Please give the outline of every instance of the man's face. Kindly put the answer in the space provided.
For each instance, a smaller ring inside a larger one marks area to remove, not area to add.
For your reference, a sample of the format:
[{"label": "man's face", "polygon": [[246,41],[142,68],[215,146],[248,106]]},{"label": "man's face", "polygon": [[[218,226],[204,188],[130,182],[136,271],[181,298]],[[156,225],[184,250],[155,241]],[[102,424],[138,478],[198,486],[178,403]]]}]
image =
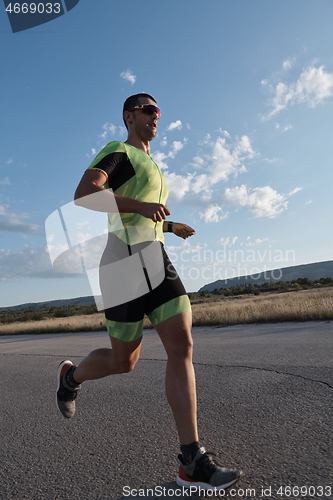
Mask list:
[{"label": "man's face", "polygon": [[[156,136],[157,130],[157,125],[159,117],[157,113],[150,114],[150,115],[139,109],[131,111],[132,121],[133,119],[133,125],[135,132],[139,135],[141,139],[147,141],[151,141]],[[157,106],[156,102],[148,98],[140,97],[138,104],[141,105],[149,104],[152,105]]]}]

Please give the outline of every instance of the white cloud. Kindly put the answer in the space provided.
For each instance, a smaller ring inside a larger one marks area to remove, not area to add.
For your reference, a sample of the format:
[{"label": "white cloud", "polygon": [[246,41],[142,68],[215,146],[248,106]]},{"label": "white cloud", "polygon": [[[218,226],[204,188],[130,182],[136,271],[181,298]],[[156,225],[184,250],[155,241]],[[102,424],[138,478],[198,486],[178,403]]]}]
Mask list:
[{"label": "white cloud", "polygon": [[107,122],[102,127],[104,131],[102,133],[99,137],[102,138],[106,138],[108,135],[112,135],[111,136],[116,134],[118,127],[111,123]]},{"label": "white cloud", "polygon": [[163,152],[157,151],[151,154],[151,155],[153,159],[157,164],[161,170],[166,170],[169,168],[166,162],[165,161],[169,156],[169,155]]},{"label": "white cloud", "polygon": [[[193,181],[191,187],[192,192],[196,194],[200,194],[205,193],[205,198],[210,200],[212,191],[208,178],[206,174],[201,174],[199,175],[194,175],[193,177]],[[207,193],[209,193],[209,195],[207,198]]]},{"label": "white cloud", "polygon": [[[202,149],[199,156],[195,156],[190,164],[192,170],[184,174],[180,174],[170,171],[167,162],[168,158],[174,158],[175,154],[183,147],[184,143],[174,141],[168,154],[158,151],[153,155],[156,162],[163,170],[169,189],[170,203],[183,201],[191,206],[195,205],[199,209],[197,213],[206,222],[218,222],[229,215],[223,207],[232,206],[237,208],[246,208],[257,217],[275,217],[288,207],[287,195],[281,194],[269,186],[249,188],[245,185],[238,187],[228,188],[221,194],[221,183],[228,181],[230,177],[235,178],[246,171],[244,161],[252,159],[259,155],[252,147],[250,139],[246,136],[236,139],[232,144],[224,137],[219,137],[214,141],[207,135],[204,142],[200,143]],[[266,161],[277,161],[277,159],[266,159]],[[198,169],[198,173],[192,169]]]},{"label": "white cloud", "polygon": [[[98,150],[101,150],[106,144],[104,141],[109,138],[109,139],[115,136],[115,135],[119,137],[119,139],[123,138],[126,134],[126,127],[124,126],[117,126],[112,123],[106,122],[102,127],[103,131],[98,137],[98,146],[99,144]],[[97,152],[97,148],[93,148],[92,147],[91,152],[85,155],[89,158],[92,156],[96,156]]]},{"label": "white cloud", "polygon": [[256,246],[260,244],[265,242],[269,242],[270,240],[267,238],[258,238],[252,241],[250,237],[248,237],[247,240],[246,246]]},{"label": "white cloud", "polygon": [[0,231],[13,232],[18,232],[28,234],[43,234],[39,225],[34,224],[30,224],[22,222],[22,219],[26,219],[30,217],[29,215],[24,213],[20,214],[8,213],[6,210],[6,206],[0,204]]},{"label": "white cloud", "polygon": [[278,161],[280,160],[277,158],[273,158],[271,159],[267,158],[263,158],[262,161],[265,161],[269,163],[274,163]]},{"label": "white cloud", "polygon": [[297,81],[288,84],[280,81],[275,87],[270,86],[270,90],[274,95],[270,102],[273,109],[268,115],[261,119],[268,120],[290,106],[303,103],[307,104],[311,107],[315,107],[320,104],[326,99],[332,95],[333,91],[333,73],[326,72],[324,66],[317,67],[309,66],[300,75]]},{"label": "white cloud", "polygon": [[283,66],[283,70],[287,71],[293,67],[295,60],[294,58],[287,58],[283,63],[282,68]]},{"label": "white cloud", "polygon": [[218,244],[222,245],[223,246],[228,246],[230,243],[230,237],[225,237],[227,238],[222,237],[219,241],[218,239]]},{"label": "white cloud", "polygon": [[286,125],[282,130],[282,132],[285,132],[292,129],[294,127],[290,124]]},{"label": "white cloud", "polygon": [[208,179],[209,184],[215,184],[221,181],[226,181],[231,176],[236,177],[241,173],[247,172],[243,164],[243,160],[252,158],[256,155],[251,146],[251,142],[247,136],[242,136],[236,143],[233,148],[227,143],[225,138],[219,137],[212,146],[212,151],[210,161]]},{"label": "white cloud", "polygon": [[238,207],[246,207],[257,217],[264,217],[273,218],[275,217],[287,208],[288,203],[284,195],[280,194],[269,186],[261,187],[250,189],[245,185],[233,188],[227,188],[221,198],[222,201],[227,205],[232,205]]},{"label": "white cloud", "polygon": [[102,126],[103,130],[102,134],[98,136],[103,139],[117,135],[121,137],[125,136],[126,131],[126,127],[122,126],[115,126],[114,124],[107,122]]},{"label": "white cloud", "polygon": [[202,157],[197,156],[195,157],[194,157],[191,163],[191,164],[193,167],[194,168],[199,168],[199,169],[205,166],[206,162],[205,161]]},{"label": "white cloud", "polygon": [[[165,160],[169,158],[175,158],[176,154],[183,148],[187,141],[187,138],[184,138],[183,142],[179,141],[173,141],[169,152],[167,153],[162,152],[158,151],[155,152],[151,155],[154,160],[162,170],[166,170],[169,168]],[[163,146],[167,144],[167,139],[165,136],[163,140],[164,142]],[[169,190],[170,192],[170,187]]]},{"label": "white cloud", "polygon": [[178,254],[176,253],[180,252],[183,254],[188,254],[196,252],[197,252],[203,249],[202,248],[199,243],[195,246],[192,246],[190,241],[188,240],[183,240],[185,241],[181,241],[180,245],[176,246],[167,246],[167,252],[171,254]]},{"label": "white cloud", "polygon": [[[197,168],[205,172],[198,175],[194,174],[191,189],[194,193],[198,194],[202,193],[205,200],[209,199],[213,192],[213,187],[223,181],[227,181],[231,175],[235,178],[240,174],[247,171],[242,161],[253,158],[257,155],[252,148],[250,139],[246,136],[237,139],[233,147],[227,142],[225,137],[219,137],[214,141],[211,140],[210,135],[207,135],[204,141],[199,144],[209,149],[209,152],[202,155],[194,157],[192,164],[191,162],[192,167]],[[207,196],[209,192],[210,196]]]},{"label": "white cloud", "polygon": [[302,187],[298,187],[288,193],[288,196],[291,196],[295,194],[303,189]]},{"label": "white cloud", "polygon": [[231,137],[228,131],[224,130],[223,131],[220,127],[219,132],[220,133],[226,137],[229,138]]},{"label": "white cloud", "polygon": [[91,156],[96,156],[97,150],[94,148],[92,148],[91,151],[91,153],[87,153],[86,156],[88,158],[93,157]]},{"label": "white cloud", "polygon": [[9,177],[7,177],[2,180],[0,180],[0,185],[11,185],[11,183]]},{"label": "white cloud", "polygon": [[208,132],[204,137],[199,143],[200,146],[208,145],[210,143],[211,139],[211,136]]},{"label": "white cloud", "polygon": [[225,237],[222,237],[219,241],[218,239],[218,244],[224,246],[231,246],[235,244],[238,239],[238,237],[236,236],[232,238],[230,237],[223,238]]},{"label": "white cloud", "polygon": [[167,131],[171,131],[176,129],[180,130],[182,127],[182,122],[179,120],[175,121],[177,122],[172,122],[166,129]]},{"label": "white cloud", "polygon": [[0,260],[1,274],[0,281],[12,281],[17,279],[38,277],[39,278],[63,278],[67,276],[64,274],[55,272],[52,268],[50,258],[46,247],[39,248],[25,248],[16,253],[14,253],[9,250],[0,249]]},{"label": "white cloud", "polygon": [[164,174],[168,187],[170,196],[171,203],[180,201],[190,192],[193,175],[189,174],[185,177],[172,172],[171,173],[167,171]]},{"label": "white cloud", "polygon": [[200,213],[200,218],[203,218],[206,223],[211,222],[218,222],[223,219],[227,218],[228,214],[228,213],[223,212],[222,208],[220,207],[216,204],[214,204],[205,209],[205,211]]},{"label": "white cloud", "polygon": [[131,70],[129,68],[128,70],[121,73],[120,76],[125,80],[129,82],[130,82],[133,86],[136,81],[136,75],[133,75]]},{"label": "white cloud", "polygon": [[172,148],[170,152],[169,153],[169,157],[174,158],[178,151],[179,151],[183,148],[187,141],[186,137],[185,139],[184,137],[184,143],[183,143],[179,141],[174,141],[172,144]]}]

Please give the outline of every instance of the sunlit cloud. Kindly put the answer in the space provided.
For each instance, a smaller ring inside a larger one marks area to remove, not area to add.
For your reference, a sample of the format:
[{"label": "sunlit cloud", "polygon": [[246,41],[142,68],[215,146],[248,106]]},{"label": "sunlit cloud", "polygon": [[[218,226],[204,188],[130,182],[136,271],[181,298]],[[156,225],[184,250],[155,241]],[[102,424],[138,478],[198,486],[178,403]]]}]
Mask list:
[{"label": "sunlit cloud", "polygon": [[132,84],[133,86],[136,81],[136,74],[135,76],[129,68],[128,70],[121,73],[120,76],[122,78],[127,81]]},{"label": "sunlit cloud", "polygon": [[280,194],[269,186],[253,188],[249,188],[245,185],[232,188],[227,188],[221,198],[225,205],[229,206],[242,207],[248,208],[253,213],[255,217],[264,217],[273,218],[275,217],[287,208],[288,202],[285,195]]},{"label": "sunlit cloud", "polygon": [[179,120],[175,121],[177,122],[172,122],[166,129],[167,131],[171,131],[176,129],[180,130],[182,127],[182,122]]},{"label": "sunlit cloud", "polygon": [[270,105],[273,109],[265,116],[261,120],[269,120],[284,110],[296,104],[306,104],[310,107],[315,107],[323,103],[325,99],[329,98],[333,92],[333,74],[326,71],[323,65],[319,67],[311,66],[304,69],[296,81],[289,83],[281,81],[274,85],[269,85],[268,80],[264,80],[260,83],[264,86],[269,86],[269,90],[273,95],[269,102]]},{"label": "sunlit cloud", "polygon": [[27,218],[31,217],[27,214],[21,214],[7,213],[5,205],[0,205],[0,231],[13,232],[17,232],[27,234],[43,234],[41,228],[36,224],[26,223],[22,221]]},{"label": "sunlit cloud", "polygon": [[206,223],[213,222],[218,222],[228,217],[228,213],[225,213],[222,208],[216,204],[214,204],[205,209],[205,211],[199,213],[201,219],[202,218]]}]

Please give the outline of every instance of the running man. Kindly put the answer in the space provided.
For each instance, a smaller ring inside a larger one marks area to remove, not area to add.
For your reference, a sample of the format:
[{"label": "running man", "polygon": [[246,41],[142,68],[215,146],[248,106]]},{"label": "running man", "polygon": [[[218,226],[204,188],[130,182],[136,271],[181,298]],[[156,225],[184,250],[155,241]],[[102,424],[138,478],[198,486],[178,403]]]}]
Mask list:
[{"label": "running man", "polygon": [[[108,265],[143,251],[154,241],[163,257],[164,280],[152,289],[148,272],[145,272],[149,292],[126,303],[105,308],[106,324],[112,347],[94,350],[76,367],[69,359],[60,363],[58,370],[57,405],[64,418],[72,418],[75,412],[76,396],[83,382],[132,371],[139,359],[142,339],[144,313],[148,316],[163,343],[167,356],[166,379],[166,393],[175,421],[180,441],[179,470],[176,480],[178,485],[186,487],[197,486],[208,489],[215,487],[219,490],[231,486],[241,477],[241,471],[219,467],[199,443],[197,424],[197,409],[195,375],[192,360],[193,345],[191,331],[192,323],[191,306],[183,285],[164,250],[164,232],[171,232],[184,239],[195,234],[195,230],[186,224],[167,221],[170,211],[166,204],[168,190],[162,173],[150,156],[150,142],[156,135],[160,111],[154,98],[147,94],[138,94],[127,98],[123,108],[123,117],[129,136],[124,143],[115,141],[106,145],[84,173],[75,193],[75,203],[95,210],[109,212],[109,239],[100,264],[100,283],[104,304],[108,304],[108,296],[112,292],[108,277]],[[122,222],[122,227],[114,228],[112,222],[114,214],[110,212],[115,200]],[[99,193],[99,206],[89,206],[89,195]]]}]

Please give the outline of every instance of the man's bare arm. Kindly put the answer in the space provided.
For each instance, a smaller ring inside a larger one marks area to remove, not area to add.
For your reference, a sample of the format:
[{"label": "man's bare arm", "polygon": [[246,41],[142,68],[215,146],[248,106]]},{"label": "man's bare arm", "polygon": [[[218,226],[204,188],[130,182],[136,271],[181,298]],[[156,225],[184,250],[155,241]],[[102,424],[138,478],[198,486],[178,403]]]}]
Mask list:
[{"label": "man's bare arm", "polygon": [[[195,230],[189,226],[183,223],[172,222],[172,232],[176,235],[183,238],[183,239],[187,239],[188,237],[196,234]],[[168,232],[168,221],[164,221],[163,224],[163,232]]]},{"label": "man's bare arm", "polygon": [[74,198],[75,204],[95,211],[106,212],[137,213],[147,218],[151,219],[155,222],[164,220],[170,213],[168,207],[164,205],[156,203],[149,203],[134,199],[116,195],[103,187],[107,179],[106,175],[97,170],[89,169],[83,175],[75,192]]}]

